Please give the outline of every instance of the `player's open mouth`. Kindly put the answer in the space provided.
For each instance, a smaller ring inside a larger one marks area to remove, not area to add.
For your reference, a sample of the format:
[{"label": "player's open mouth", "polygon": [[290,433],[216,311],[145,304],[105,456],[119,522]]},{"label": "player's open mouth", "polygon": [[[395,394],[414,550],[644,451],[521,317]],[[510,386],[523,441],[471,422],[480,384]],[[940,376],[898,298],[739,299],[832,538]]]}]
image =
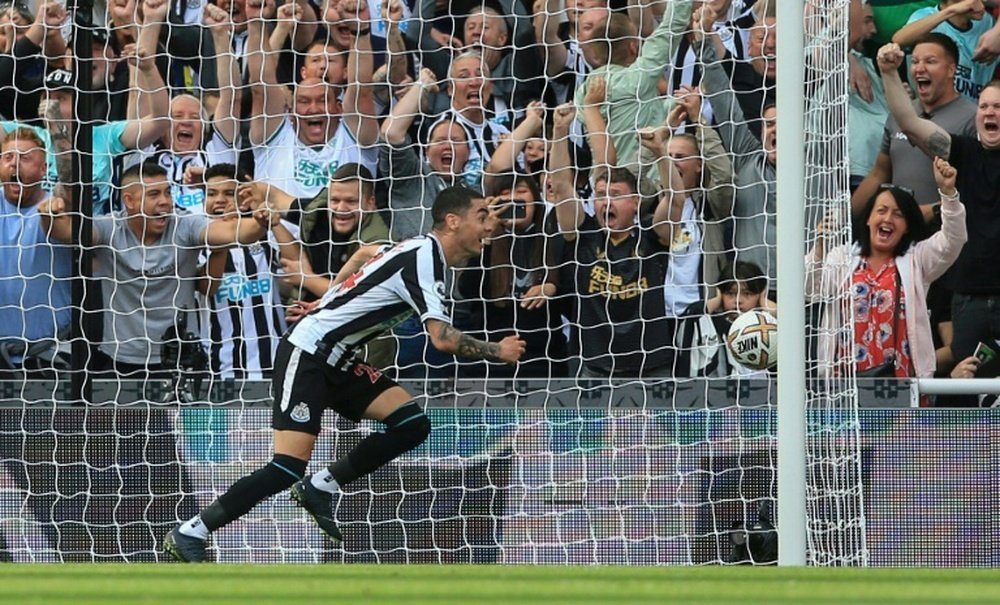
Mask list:
[{"label": "player's open mouth", "polygon": [[881,225],[877,230],[877,236],[879,240],[886,241],[890,240],[893,236],[896,230],[891,226],[885,225]]},{"label": "player's open mouth", "polygon": [[178,129],[176,132],[176,138],[178,142],[187,143],[192,143],[194,140],[194,131],[187,129]]},{"label": "player's open mouth", "polygon": [[984,130],[992,134],[995,134],[1000,131],[1000,124],[993,120],[984,121]]},{"label": "player's open mouth", "polygon": [[928,77],[924,76],[916,76],[914,79],[917,87],[918,93],[924,93],[928,92],[931,86],[931,81]]}]

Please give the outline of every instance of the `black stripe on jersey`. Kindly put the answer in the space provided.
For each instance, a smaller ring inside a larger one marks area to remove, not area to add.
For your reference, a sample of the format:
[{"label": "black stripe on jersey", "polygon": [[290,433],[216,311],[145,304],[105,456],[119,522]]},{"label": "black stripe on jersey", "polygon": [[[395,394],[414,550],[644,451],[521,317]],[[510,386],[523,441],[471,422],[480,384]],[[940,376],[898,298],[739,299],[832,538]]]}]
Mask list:
[{"label": "black stripe on jersey", "polygon": [[[670,67],[671,71],[671,90],[675,91],[684,85],[697,86],[700,84],[701,76],[701,63],[695,54],[695,61],[690,65],[684,63],[691,46],[691,44],[688,38],[685,36],[680,39],[673,63]],[[685,73],[690,66],[691,70],[691,81],[685,81]]]},{"label": "black stripe on jersey", "polygon": [[468,125],[457,117],[454,111],[450,109],[431,125],[431,129],[427,132],[432,132],[435,127],[442,122],[449,121],[461,127],[466,134],[467,139],[470,149],[474,147],[479,152],[484,164],[488,163],[498,145],[496,141],[496,134],[492,127],[492,123],[489,118],[497,113],[489,111],[484,112],[484,122],[482,126],[482,137],[480,138],[472,127]]},{"label": "black stripe on jersey", "polygon": [[[396,273],[400,273],[408,292],[417,306],[419,313],[424,313],[427,309],[419,279],[417,256],[421,248],[414,248],[387,260],[384,265],[365,275],[355,286],[342,295],[335,298],[322,309],[334,310],[348,303],[366,293],[375,287],[391,279]],[[434,263],[435,267],[434,281],[443,281],[443,273],[440,269],[439,263]],[[440,255],[439,244],[435,239],[431,238],[432,244],[432,254]]]},{"label": "black stripe on jersey", "polygon": [[242,324],[242,314],[241,303],[226,305],[232,327],[233,361],[233,367],[234,375],[238,378],[244,377],[247,364],[246,348],[247,346],[244,335],[244,328]]}]

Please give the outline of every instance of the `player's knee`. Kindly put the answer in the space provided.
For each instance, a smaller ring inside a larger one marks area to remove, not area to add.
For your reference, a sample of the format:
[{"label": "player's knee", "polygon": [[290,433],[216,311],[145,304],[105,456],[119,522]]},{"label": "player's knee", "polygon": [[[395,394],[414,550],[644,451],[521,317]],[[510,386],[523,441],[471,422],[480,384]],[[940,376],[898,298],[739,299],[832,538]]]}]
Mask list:
[{"label": "player's knee", "polygon": [[429,419],[418,407],[414,413],[391,424],[387,424],[386,434],[392,436],[407,451],[417,447],[423,443],[427,439],[430,434],[431,428],[431,423]]}]

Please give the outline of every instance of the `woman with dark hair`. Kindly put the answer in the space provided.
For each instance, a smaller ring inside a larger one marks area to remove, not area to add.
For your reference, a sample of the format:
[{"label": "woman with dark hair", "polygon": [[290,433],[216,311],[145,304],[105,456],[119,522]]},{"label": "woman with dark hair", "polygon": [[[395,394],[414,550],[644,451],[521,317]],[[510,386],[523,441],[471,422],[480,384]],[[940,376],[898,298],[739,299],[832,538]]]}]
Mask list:
[{"label": "woman with dark hair", "polygon": [[[566,376],[567,343],[562,330],[562,315],[554,299],[558,289],[558,266],[563,257],[564,240],[546,219],[545,205],[537,184],[531,176],[518,174],[497,178],[497,196],[491,200],[491,207],[498,218],[492,235],[485,245],[480,259],[472,259],[465,268],[457,270],[457,284],[461,302],[456,301],[455,322],[471,333],[498,334],[518,334],[526,343],[526,350],[518,365],[504,368],[499,364],[488,364],[488,377],[543,377]],[[487,366],[463,364],[459,372],[466,376],[482,376]]]},{"label": "woman with dark hair", "polygon": [[942,230],[930,236],[917,203],[908,191],[884,184],[866,205],[861,215],[863,226],[858,230],[855,244],[838,247],[825,254],[823,243],[833,221],[825,220],[819,224],[816,247],[806,257],[807,274],[806,295],[811,302],[834,300],[842,288],[851,288],[854,311],[854,332],[853,353],[835,339],[838,327],[843,325],[839,304],[827,305],[820,340],[820,356],[828,369],[839,360],[854,358],[857,372],[871,375],[903,377],[931,377],[935,369],[935,352],[926,300],[929,285],[954,263],[967,239],[964,208],[955,189],[956,170],[942,158],[934,160],[934,171],[941,198]]}]

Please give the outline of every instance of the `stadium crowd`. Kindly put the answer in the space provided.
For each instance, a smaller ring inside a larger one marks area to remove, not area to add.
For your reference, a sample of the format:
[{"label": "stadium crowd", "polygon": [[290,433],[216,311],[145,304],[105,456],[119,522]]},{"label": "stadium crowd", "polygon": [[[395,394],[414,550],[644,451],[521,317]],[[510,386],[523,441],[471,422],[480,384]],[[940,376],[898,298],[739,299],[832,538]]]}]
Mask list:
[{"label": "stadium crowd", "polygon": [[[458,185],[473,189],[490,204],[493,227],[480,255],[445,280],[455,327],[492,341],[516,332],[527,344],[520,365],[460,362],[433,349],[415,318],[365,347],[370,364],[398,369],[398,377],[677,377],[752,374],[731,361],[722,342],[734,316],[756,307],[773,311],[776,298],[776,0],[322,0],[214,0],[108,0],[74,22],[92,31],[91,59],[73,61],[70,17],[60,2],[0,2],[0,114],[5,134],[0,161],[0,364],[12,369],[49,366],[70,331],[70,280],[74,233],[69,216],[85,206],[72,196],[72,154],[89,148],[92,161],[92,261],[83,316],[93,351],[87,369],[128,377],[156,376],[187,362],[160,356],[178,338],[206,355],[209,371],[220,378],[268,378],[279,337],[328,287],[360,245],[398,242],[430,231],[432,203],[441,190]],[[850,257],[854,269],[811,291],[818,303],[831,297],[830,286],[850,288],[855,308],[855,343],[841,351],[831,343],[831,365],[854,362],[859,373],[900,376],[997,374],[976,355],[979,342],[1000,350],[1000,275],[991,259],[1000,242],[1000,81],[993,80],[1000,58],[999,6],[980,0],[913,1],[902,19],[895,3],[850,0],[847,28],[850,95],[848,108],[850,177],[858,245],[827,254],[820,245],[807,259],[818,273]],[[94,134],[88,142],[76,136],[84,121]]]}]

